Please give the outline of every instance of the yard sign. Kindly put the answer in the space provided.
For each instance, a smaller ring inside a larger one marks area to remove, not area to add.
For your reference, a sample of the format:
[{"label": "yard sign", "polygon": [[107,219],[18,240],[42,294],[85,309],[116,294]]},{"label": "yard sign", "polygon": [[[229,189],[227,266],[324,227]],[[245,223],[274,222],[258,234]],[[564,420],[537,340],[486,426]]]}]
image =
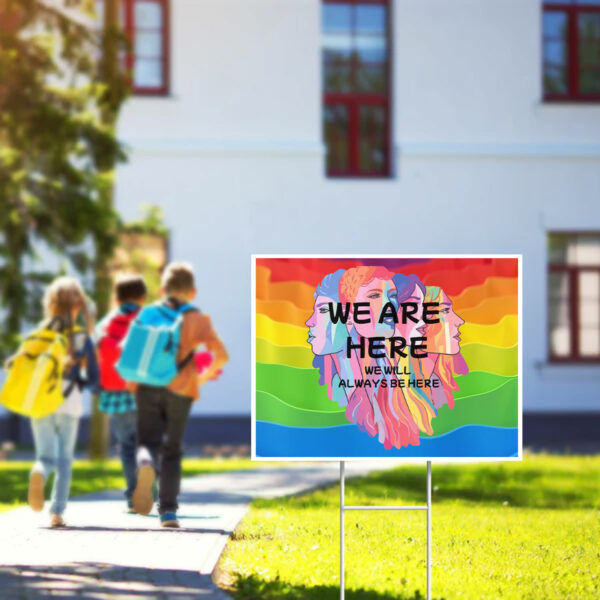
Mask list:
[{"label": "yard sign", "polygon": [[252,260],[253,277],[253,412],[253,458],[260,460],[346,460],[391,458],[452,459],[521,459],[520,309],[521,289],[519,256],[292,256],[254,256]]}]

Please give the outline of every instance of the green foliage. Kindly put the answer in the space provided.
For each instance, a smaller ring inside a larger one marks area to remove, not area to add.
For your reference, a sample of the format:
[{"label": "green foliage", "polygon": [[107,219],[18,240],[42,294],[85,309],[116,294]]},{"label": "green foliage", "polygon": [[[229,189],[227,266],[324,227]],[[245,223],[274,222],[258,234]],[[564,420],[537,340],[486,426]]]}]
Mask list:
[{"label": "green foliage", "polygon": [[117,239],[118,217],[106,199],[111,195],[114,165],[126,157],[114,134],[112,125],[117,112],[126,95],[126,80],[123,72],[112,69],[112,80],[106,78],[108,71],[97,58],[104,55],[107,45],[116,46],[120,41],[115,31],[102,35],[89,14],[90,0],[65,0],[64,4],[29,0],[0,0],[0,234],[3,242],[0,248],[0,303],[8,312],[0,338],[0,353],[12,346],[24,320],[38,317],[40,288],[57,273],[29,272],[24,258],[34,259],[36,246],[47,247],[69,258],[76,269],[87,270],[93,263],[83,245],[91,240],[96,248],[111,251]]},{"label": "green foliage", "polygon": [[[590,600],[600,597],[600,580],[598,569],[600,530],[598,484],[600,480],[600,457],[527,456],[522,463],[489,463],[433,466],[433,597],[437,600],[467,599],[556,600],[567,598]],[[339,597],[339,489],[338,485],[281,500],[255,500],[247,517],[236,530],[220,564],[221,580],[239,600],[287,598],[313,600],[333,600]],[[426,533],[424,512],[346,512],[346,597],[350,600],[419,600],[425,597]],[[425,466],[408,466],[347,480],[345,503],[355,505],[425,504]]]},{"label": "green foliage", "polygon": [[162,207],[156,205],[142,204],[143,215],[142,219],[125,223],[123,229],[125,233],[134,233],[154,235],[169,239],[169,231],[164,222],[164,213]]}]

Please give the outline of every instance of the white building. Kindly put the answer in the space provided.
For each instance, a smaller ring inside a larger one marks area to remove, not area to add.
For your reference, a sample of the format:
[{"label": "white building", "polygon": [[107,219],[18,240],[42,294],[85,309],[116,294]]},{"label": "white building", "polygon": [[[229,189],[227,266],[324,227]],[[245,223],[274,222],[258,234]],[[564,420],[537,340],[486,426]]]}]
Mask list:
[{"label": "white building", "polygon": [[[600,1],[580,0],[389,0],[124,0],[127,30],[134,36],[136,95],[127,102],[119,122],[119,135],[130,147],[130,161],[117,171],[117,207],[126,219],[138,217],[141,203],[162,205],[172,235],[171,258],[192,260],[199,278],[199,305],[210,314],[232,357],[219,384],[208,385],[193,412],[198,415],[250,415],[250,253],[522,253],[524,257],[523,370],[524,409],[528,413],[600,413]],[[568,234],[551,240],[559,260],[568,255],[568,266],[549,279],[549,233]],[[557,309],[549,314],[549,294]],[[569,245],[569,252],[560,254],[561,243]]]},{"label": "white building", "polygon": [[[137,216],[141,202],[162,205],[172,234],[171,257],[192,260],[199,274],[199,304],[209,312],[230,351],[231,361],[219,385],[208,386],[194,410],[199,414],[248,415],[250,408],[250,256],[251,252],[444,253],[524,253],[524,405],[526,412],[599,412],[600,403],[600,1],[547,2],[545,8],[539,0],[426,0],[128,0],[146,28],[138,37],[139,56],[162,56],[161,61],[137,60],[136,83],[162,88],[158,94],[136,95],[125,105],[118,132],[131,148],[130,162],[117,171],[117,204],[124,217]],[[570,289],[563,274],[556,275],[552,293],[578,294],[585,314],[559,307],[549,323],[548,235],[554,232],[591,234],[587,237],[562,237],[570,245],[569,262],[577,261],[574,245],[579,243],[579,259],[589,270],[574,273]],[[330,144],[330,164],[337,175],[328,177],[325,140]],[[573,66],[573,47],[579,48],[579,62]],[[550,358],[550,338],[558,359]],[[593,70],[583,58],[591,53]]]}]

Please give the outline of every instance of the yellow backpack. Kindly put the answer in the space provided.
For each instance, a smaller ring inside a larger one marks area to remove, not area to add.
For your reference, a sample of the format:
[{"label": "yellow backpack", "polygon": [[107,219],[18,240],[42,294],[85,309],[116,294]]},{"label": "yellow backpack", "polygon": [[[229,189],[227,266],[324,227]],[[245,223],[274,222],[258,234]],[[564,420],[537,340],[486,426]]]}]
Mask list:
[{"label": "yellow backpack", "polygon": [[48,327],[37,329],[25,339],[17,352],[7,363],[8,373],[0,394],[0,403],[10,411],[33,418],[40,418],[55,412],[64,401],[62,386],[63,369],[68,355],[68,338],[62,333]]}]

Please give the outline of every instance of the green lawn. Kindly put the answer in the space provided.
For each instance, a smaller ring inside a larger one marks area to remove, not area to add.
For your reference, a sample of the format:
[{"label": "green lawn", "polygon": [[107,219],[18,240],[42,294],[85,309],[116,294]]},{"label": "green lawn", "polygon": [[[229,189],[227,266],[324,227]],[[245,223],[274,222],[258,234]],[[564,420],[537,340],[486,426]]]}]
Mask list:
[{"label": "green lawn", "polygon": [[[87,493],[115,489],[124,489],[125,485],[120,460],[110,460],[102,462],[82,461],[74,462],[71,490],[71,496]],[[7,510],[26,503],[29,473],[32,462],[2,461],[0,465],[0,511]],[[246,458],[221,459],[217,458],[195,459],[191,458],[183,460],[183,475],[188,476],[218,472],[256,468],[257,464]],[[48,486],[52,485],[50,479]]]},{"label": "green lawn", "polygon": [[[466,465],[433,466],[433,595],[434,599],[593,600],[600,598],[600,457],[563,457],[539,455],[526,457],[522,463],[486,463]],[[221,581],[239,599],[299,599],[322,600],[339,598],[339,487],[335,486],[285,500],[257,500],[236,531],[220,564]],[[425,597],[426,517],[424,512],[352,512],[346,514],[346,597],[350,600],[418,600]],[[348,504],[422,504],[425,500],[425,466],[408,466],[347,481],[346,500]]]}]

